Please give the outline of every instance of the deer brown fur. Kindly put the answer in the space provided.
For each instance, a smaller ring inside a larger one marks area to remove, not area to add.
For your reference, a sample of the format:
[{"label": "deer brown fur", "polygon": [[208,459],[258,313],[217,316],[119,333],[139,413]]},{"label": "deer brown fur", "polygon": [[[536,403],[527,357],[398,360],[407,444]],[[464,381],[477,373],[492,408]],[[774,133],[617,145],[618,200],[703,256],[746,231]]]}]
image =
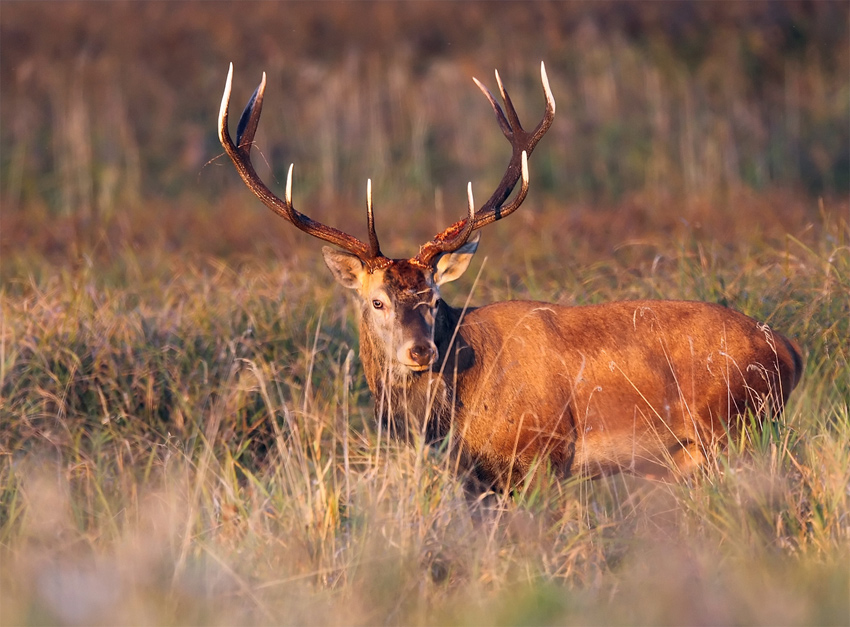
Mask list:
[{"label": "deer brown fur", "polygon": [[[803,360],[797,344],[743,314],[715,304],[679,301],[627,301],[578,307],[528,301],[499,302],[466,311],[449,306],[440,295],[439,286],[462,276],[478,246],[478,229],[517,210],[528,190],[528,157],[551,123],[556,110],[544,69],[540,67],[547,107],[534,132],[525,132],[497,74],[505,111],[480,83],[514,152],[500,185],[481,209],[476,211],[470,185],[468,217],[439,234],[411,259],[388,259],[381,254],[372,218],[371,192],[367,193],[368,244],[298,213],[291,203],[291,168],[284,201],[271,193],[254,172],[250,152],[262,105],[266,77],[243,112],[235,145],[227,129],[231,74],[227,81],[219,123],[220,140],[244,181],[266,205],[299,228],[344,250],[324,247],[324,259],[338,282],[356,293],[360,304],[360,356],[376,406],[376,417],[399,438],[443,442],[457,456],[476,490],[508,489],[526,479],[541,464],[560,476],[609,474],[623,471],[658,478],[683,475],[705,463],[738,427],[748,411],[757,416],[781,411],[802,374]],[[521,189],[510,204],[504,204],[518,181]]]},{"label": "deer brown fur", "polygon": [[[688,472],[702,464],[736,427],[747,409],[756,414],[781,410],[802,373],[802,357],[796,344],[747,316],[716,304],[681,301],[625,301],[574,308],[533,301],[503,301],[464,312],[445,304],[428,272],[396,262],[375,276],[363,271],[365,286],[339,277],[343,257],[358,266],[356,258],[325,248],[326,260],[342,284],[358,291],[361,303],[361,358],[369,386],[375,397],[377,418],[403,438],[420,434],[432,442],[448,438],[479,486],[503,488],[522,480],[542,461],[560,476],[608,474],[621,471],[660,478]],[[395,347],[432,341],[437,355],[427,368],[414,370],[397,358]],[[398,318],[395,341],[375,322],[374,298],[389,299],[381,308]],[[421,317],[418,325],[401,322],[426,306],[432,307],[432,322]]]}]

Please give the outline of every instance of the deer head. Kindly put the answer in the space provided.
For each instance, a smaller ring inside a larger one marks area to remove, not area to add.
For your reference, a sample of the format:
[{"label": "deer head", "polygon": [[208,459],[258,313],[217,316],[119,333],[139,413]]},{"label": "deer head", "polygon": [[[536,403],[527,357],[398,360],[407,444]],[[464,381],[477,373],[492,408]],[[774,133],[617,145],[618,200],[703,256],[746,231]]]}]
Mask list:
[{"label": "deer head", "polygon": [[[499,185],[482,207],[476,210],[471,182],[468,186],[468,208],[466,217],[449,227],[421,246],[419,252],[409,259],[389,259],[382,254],[375,228],[372,207],[371,180],[367,184],[367,212],[368,244],[338,230],[315,221],[294,209],[291,196],[293,167],[290,166],[283,200],[271,192],[256,173],[250,155],[262,108],[266,82],[265,74],[243,112],[238,124],[236,142],[231,139],[228,128],[228,117],[233,69],[231,64],[221,105],[218,128],[221,142],[246,185],[273,211],[306,233],[335,245],[340,251],[326,246],[323,251],[325,261],[339,284],[355,291],[361,303],[361,339],[381,362],[396,374],[423,372],[433,368],[440,357],[439,334],[435,332],[442,319],[439,286],[460,277],[468,266],[480,239],[473,231],[513,213],[523,202],[529,190],[528,157],[554,120],[555,104],[544,67],[541,63],[541,78],[546,104],[543,117],[532,132],[525,131],[497,72],[496,79],[505,107],[504,111],[491,92],[478,79],[473,79],[491,104],[500,127],[512,148],[511,158]],[[520,189],[512,201],[504,204],[520,180]]]}]

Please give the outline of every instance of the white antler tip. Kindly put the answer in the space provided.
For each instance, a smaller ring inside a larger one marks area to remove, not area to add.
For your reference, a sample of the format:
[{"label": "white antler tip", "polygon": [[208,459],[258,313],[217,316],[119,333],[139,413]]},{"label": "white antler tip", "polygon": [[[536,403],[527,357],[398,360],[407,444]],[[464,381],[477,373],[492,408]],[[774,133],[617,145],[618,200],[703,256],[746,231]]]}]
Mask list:
[{"label": "white antler tip", "polygon": [[495,70],[495,76],[498,87],[503,100],[507,100],[506,91],[499,74],[498,70]]},{"label": "white antler tip", "polygon": [[528,161],[527,152],[523,150],[521,157],[521,165],[522,177],[523,181],[527,183],[529,178]]},{"label": "white antler tip", "polygon": [[228,74],[226,80],[224,91],[220,107],[219,118],[219,136],[222,141],[224,141],[224,137],[223,133],[226,132],[225,122],[228,112],[230,96],[232,87],[233,65],[232,61],[229,65]]},{"label": "white antler tip", "polygon": [[545,63],[541,60],[541,78],[544,90],[545,97],[551,108],[553,113],[555,112],[556,106],[555,100],[551,90],[547,73],[545,67]]},{"label": "white antler tip", "polygon": [[292,178],[294,166],[294,163],[290,165],[288,172],[285,193],[285,200],[288,205],[291,205],[292,185]]},{"label": "white antler tip", "polygon": [[468,202],[469,212],[470,216],[474,215],[475,211],[475,203],[473,195],[472,185],[471,180],[468,184],[467,192],[468,198]]},{"label": "white antler tip", "polygon": [[234,67],[232,62],[230,62],[225,86],[225,93],[229,101],[229,97],[232,89],[232,81],[233,77]]}]

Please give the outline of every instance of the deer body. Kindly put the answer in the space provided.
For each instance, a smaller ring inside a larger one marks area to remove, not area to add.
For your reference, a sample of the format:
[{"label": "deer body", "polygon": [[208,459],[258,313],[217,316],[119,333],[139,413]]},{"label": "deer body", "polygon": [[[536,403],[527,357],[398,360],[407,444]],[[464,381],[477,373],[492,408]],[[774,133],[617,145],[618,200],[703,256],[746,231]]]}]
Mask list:
[{"label": "deer body", "polygon": [[[381,253],[372,215],[371,184],[367,188],[368,243],[315,221],[295,210],[291,200],[292,167],[289,172],[284,200],[271,193],[256,173],[249,157],[264,98],[265,76],[241,115],[235,144],[227,131],[232,65],[219,116],[219,138],[245,183],[273,211],[307,233],[337,246],[323,248],[324,260],[338,282],[356,293],[360,306],[360,346],[365,375],[375,399],[376,416],[396,437],[447,443],[476,489],[510,489],[543,463],[563,477],[578,473],[590,476],[625,471],[657,478],[685,473],[705,462],[735,429],[744,413],[780,412],[802,373],[802,356],[796,344],[745,315],[714,304],[678,301],[629,301],[578,307],[526,301],[507,301],[465,311],[451,307],[441,298],[439,286],[462,276],[478,246],[477,229],[508,216],[520,206],[528,192],[528,156],[553,122],[555,106],[544,68],[540,69],[547,109],[533,132],[524,131],[507,93],[496,74],[505,110],[478,80],[513,151],[501,183],[480,209],[476,210],[470,184],[468,216],[439,234],[410,259],[389,259]],[[520,189],[510,204],[506,202],[519,181]]]},{"label": "deer body", "polygon": [[[464,372],[458,365],[456,397],[465,401],[456,411],[456,431],[469,458],[477,460],[474,470],[483,481],[499,485],[525,477],[536,462],[549,460],[553,469],[566,477],[574,473],[594,476],[623,470],[656,477],[666,476],[671,469],[686,472],[702,463],[746,409],[762,412],[765,400],[781,408],[800,376],[801,356],[794,344],[748,317],[715,304],[673,301],[639,301],[575,307],[518,301],[499,303],[470,312],[459,327],[463,345],[458,352],[470,351],[473,356],[457,360],[468,367]],[[449,380],[455,364],[449,364]]]},{"label": "deer body", "polygon": [[[423,435],[429,443],[451,438],[450,448],[458,453],[478,486],[503,489],[524,479],[542,462],[563,477],[575,474],[593,476],[623,471],[658,478],[689,472],[703,463],[726,438],[747,410],[759,415],[769,406],[780,411],[800,376],[803,362],[797,345],[749,317],[720,305],[685,301],[626,301],[575,307],[528,301],[499,302],[464,312],[445,304],[427,271],[391,268],[376,274],[363,273],[364,284],[341,277],[340,265],[346,261],[357,270],[358,260],[326,248],[326,261],[342,284],[357,291],[361,301],[361,358],[369,386],[376,400],[376,417],[401,438]],[[413,370],[398,354],[415,345],[434,347],[419,353],[435,354],[428,366]],[[391,298],[376,310],[374,301],[407,291],[409,298]],[[375,320],[388,314],[393,318],[389,333]],[[407,276],[407,290],[400,290],[396,273]]]}]

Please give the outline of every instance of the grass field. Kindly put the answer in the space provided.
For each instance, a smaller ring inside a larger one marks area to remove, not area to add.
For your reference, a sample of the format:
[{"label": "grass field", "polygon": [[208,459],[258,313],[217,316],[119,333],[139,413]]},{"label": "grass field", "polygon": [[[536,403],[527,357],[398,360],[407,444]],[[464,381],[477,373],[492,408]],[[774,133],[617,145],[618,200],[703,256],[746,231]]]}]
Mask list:
[{"label": "grass field", "polygon": [[[541,2],[527,22],[513,19],[524,5],[511,5],[471,42],[463,37],[489,5],[471,2],[445,30],[445,3],[417,5],[409,14],[389,3],[340,5],[338,20],[323,22],[302,2],[291,7],[290,27],[274,4],[251,4],[257,13],[188,2],[169,14],[161,4],[2,3],[2,212],[0,212],[0,624],[850,624],[850,221],[841,143],[850,131],[846,53],[819,54],[818,40],[847,42],[847,8],[818,9],[799,25],[807,37],[772,58],[757,41],[775,32],[741,4],[705,3],[685,29],[719,25],[706,37],[677,40],[675,3],[654,3],[636,26],[618,22],[615,2],[582,17],[583,6]],[[552,133],[531,160],[531,191],[525,206],[513,217],[485,229],[477,260],[463,279],[443,290],[452,303],[532,298],[572,305],[630,298],[679,298],[723,302],[798,340],[806,357],[805,375],[782,416],[748,427],[702,475],[673,485],[626,477],[551,483],[499,499],[485,518],[473,518],[458,480],[439,451],[379,439],[359,359],[355,309],[324,267],[318,246],[272,215],[243,186],[220,154],[213,131],[228,56],[236,57],[238,101],[252,90],[257,66],[272,77],[259,139],[277,182],[290,160],[296,160],[296,205],[362,235],[362,189],[366,175],[375,179],[378,228],[389,254],[403,256],[463,212],[463,185],[471,177],[481,195],[502,172],[506,145],[468,76],[495,64],[502,72],[524,116],[542,107],[534,72],[543,55],[560,105]],[[375,19],[374,41],[358,40],[362,56],[316,48],[314,30],[337,41],[360,37],[357,20]],[[388,30],[424,33],[399,55]],[[733,42],[759,73],[729,63],[725,42]],[[522,63],[494,45],[512,27]],[[109,18],[136,17],[137,29],[97,30]],[[323,105],[329,92],[355,96],[347,108]],[[293,35],[285,41],[243,34],[264,28]],[[308,65],[299,75],[275,44]],[[442,101],[425,98],[441,85],[456,93]],[[372,96],[391,122],[370,118]],[[329,115],[333,132],[324,132],[313,117]],[[836,11],[845,20],[836,36],[830,28]]]},{"label": "grass field", "polygon": [[[659,237],[639,243],[652,254],[615,251],[606,262],[578,254],[567,263],[545,246],[524,262],[515,249],[506,261],[489,245],[472,302],[526,296],[578,303],[644,296],[709,299],[728,303],[795,337],[806,348],[807,372],[782,418],[746,432],[706,475],[677,486],[626,478],[569,482],[501,501],[492,519],[473,523],[461,491],[438,451],[404,449],[378,439],[371,421],[371,401],[358,365],[354,312],[313,253],[299,263],[255,258],[239,262],[127,250],[105,272],[85,263],[58,270],[45,261],[27,261],[28,273],[4,282],[2,297],[2,498],[0,580],[2,623],[327,623],[338,624],[691,623],[846,624],[850,583],[850,368],[847,343],[850,306],[850,240],[845,207],[826,208],[805,239],[759,240],[723,247],[716,238]],[[452,295],[457,302],[472,286],[471,278]],[[495,241],[508,230],[492,227]]]}]

